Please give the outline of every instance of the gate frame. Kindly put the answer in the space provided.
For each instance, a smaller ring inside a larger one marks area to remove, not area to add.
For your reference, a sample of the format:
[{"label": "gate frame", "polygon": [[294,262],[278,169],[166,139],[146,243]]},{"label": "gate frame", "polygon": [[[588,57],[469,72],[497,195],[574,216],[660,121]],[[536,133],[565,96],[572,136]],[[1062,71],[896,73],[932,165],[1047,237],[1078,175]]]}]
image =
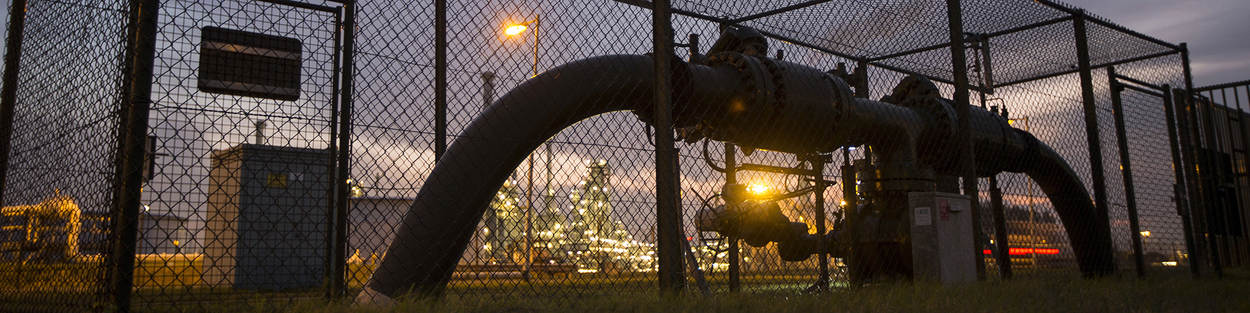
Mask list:
[{"label": "gate frame", "polygon": [[[111,240],[112,255],[107,265],[112,306],[118,312],[131,312],[139,213],[143,175],[143,163],[148,130],[155,61],[155,49],[159,28],[158,19],[161,15],[159,0],[130,0],[130,10],[127,26],[127,44],[122,91],[124,95],[121,109],[126,112],[118,126],[119,138],[115,166],[113,206],[110,213],[113,217]],[[354,0],[326,0],[342,4],[334,7],[290,0],[254,0],[302,9],[332,13],[334,20],[334,46],[331,83],[331,135],[328,148],[334,156],[327,165],[332,171],[331,187],[332,201],[327,213],[331,228],[327,232],[327,263],[325,275],[327,282],[326,298],[332,300],[343,297],[346,287],[346,225],[349,187],[346,182],[349,170],[352,99],[355,39]],[[5,145],[9,144],[8,132],[3,140]]]}]

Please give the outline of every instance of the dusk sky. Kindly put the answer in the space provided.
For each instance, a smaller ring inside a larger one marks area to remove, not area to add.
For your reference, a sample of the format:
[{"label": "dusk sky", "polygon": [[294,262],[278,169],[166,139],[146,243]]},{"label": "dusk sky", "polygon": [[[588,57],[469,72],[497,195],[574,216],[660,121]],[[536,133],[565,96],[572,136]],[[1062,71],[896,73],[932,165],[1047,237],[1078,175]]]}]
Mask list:
[{"label": "dusk sky", "polygon": [[1245,18],[1250,9],[1250,1],[1240,0],[1068,0],[1067,2],[1139,32],[1173,43],[1188,42],[1196,86],[1201,86],[1250,79],[1250,41],[1246,34],[1250,27],[1250,19]]},{"label": "dusk sky", "polygon": [[[1195,75],[1195,84],[1201,86],[1250,79],[1250,38],[1246,38],[1246,31],[1250,29],[1250,19],[1245,18],[1250,9],[1250,1],[1240,0],[1068,0],[1064,2],[1083,8],[1139,32],[1174,43],[1188,42],[1192,56],[1192,64]],[[10,0],[0,0],[6,9],[3,14],[6,27]]]}]

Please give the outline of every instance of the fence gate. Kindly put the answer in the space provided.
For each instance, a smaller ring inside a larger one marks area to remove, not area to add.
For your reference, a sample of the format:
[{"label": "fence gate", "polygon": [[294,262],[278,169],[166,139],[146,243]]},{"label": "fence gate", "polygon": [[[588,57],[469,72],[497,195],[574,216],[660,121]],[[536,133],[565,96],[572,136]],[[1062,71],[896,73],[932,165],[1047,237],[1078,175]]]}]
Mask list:
[{"label": "fence gate", "polygon": [[[1129,230],[1132,266],[1138,276],[1145,276],[1150,266],[1178,266],[1177,262],[1169,262],[1164,260],[1185,260],[1185,257],[1167,256],[1183,253],[1176,237],[1184,238],[1184,255],[1189,256],[1189,269],[1196,274],[1199,268],[1195,255],[1190,206],[1187,201],[1186,178],[1194,175],[1186,172],[1183,159],[1185,143],[1179,138],[1185,135],[1178,131],[1178,119],[1184,119],[1183,110],[1179,114],[1171,96],[1172,87],[1166,84],[1155,84],[1118,73],[1114,67],[1107,67],[1108,75],[1121,181]],[[1167,129],[1167,142],[1144,142],[1141,126],[1135,124],[1126,126],[1126,117],[1140,122],[1141,116],[1162,109]],[[1162,190],[1138,190],[1137,187],[1158,189],[1166,181],[1172,182],[1170,197]],[[1177,217],[1184,233],[1178,236],[1164,225],[1175,225]],[[1138,173],[1134,176],[1134,160],[1145,161]],[[1164,166],[1168,161],[1172,165],[1169,172],[1160,171]],[[1130,139],[1147,147],[1129,146]],[[1125,103],[1135,107],[1125,108]],[[1166,153],[1156,152],[1166,148]],[[1157,156],[1168,155],[1170,159]],[[1134,184],[1134,178],[1141,180]]]},{"label": "fence gate", "polygon": [[1250,156],[1247,140],[1250,136],[1250,114],[1243,107],[1243,103],[1250,103],[1250,80],[1196,88],[1194,99],[1199,120],[1193,130],[1201,135],[1202,142],[1199,146],[1199,163],[1202,168],[1214,168],[1217,174],[1202,177],[1203,199],[1207,204],[1203,210],[1194,212],[1197,235],[1201,248],[1210,255],[1209,262],[1216,275],[1222,275],[1223,266],[1238,266],[1250,263],[1250,245],[1246,238],[1247,212],[1250,212],[1250,176],[1245,165]]},{"label": "fence gate", "polygon": [[150,124],[150,170],[143,192],[134,285],[136,305],[246,298],[249,291],[268,291],[319,296],[328,284],[335,257],[333,241],[336,169],[342,167],[336,151],[340,108],[341,7],[328,4],[274,0],[230,0],[222,1],[169,1],[162,3],[157,38]]}]

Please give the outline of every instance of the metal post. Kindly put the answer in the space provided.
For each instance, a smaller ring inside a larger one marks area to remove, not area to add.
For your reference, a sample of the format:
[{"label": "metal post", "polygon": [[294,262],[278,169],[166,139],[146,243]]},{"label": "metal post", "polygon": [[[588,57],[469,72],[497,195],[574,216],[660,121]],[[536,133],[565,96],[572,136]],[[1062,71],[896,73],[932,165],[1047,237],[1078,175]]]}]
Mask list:
[{"label": "metal post", "polygon": [[815,218],[817,237],[818,264],[820,273],[816,286],[816,291],[823,291],[827,290],[830,282],[828,252],[825,235],[827,231],[826,222],[825,197],[824,193],[827,186],[824,177],[824,166],[830,160],[826,160],[826,155],[815,154],[811,156],[810,162],[812,167],[812,175],[814,179]]},{"label": "metal post", "polygon": [[482,90],[483,104],[482,108],[484,109],[488,107],[493,103],[494,99],[494,89],[495,85],[494,80],[496,78],[496,74],[488,71],[481,73],[482,83]]},{"label": "metal post", "polygon": [[[336,217],[338,203],[339,185],[336,174],[339,167],[339,159],[337,158],[340,116],[341,106],[340,98],[341,60],[341,42],[343,27],[341,7],[339,11],[334,12],[335,24],[334,43],[331,63],[332,69],[330,109],[331,108],[330,138],[328,142],[327,172],[330,178],[327,182],[327,206],[326,217],[327,225],[333,225]],[[325,298],[332,300],[342,294],[342,289],[338,289],[339,285],[335,273],[335,265],[336,261],[334,252],[336,235],[333,230],[327,229],[325,233],[325,270],[324,274],[329,287],[326,291]]]},{"label": "metal post", "polygon": [[958,150],[960,154],[959,163],[959,171],[962,177],[964,195],[970,198],[973,229],[974,249],[969,253],[974,253],[978,279],[985,279],[985,265],[980,246],[983,236],[980,224],[980,210],[978,186],[978,180],[975,170],[975,157],[971,139],[969,86],[964,39],[961,4],[960,0],[946,0],[949,26],[949,38],[951,45],[951,52],[952,72],[955,84],[954,101],[958,118],[957,140]]},{"label": "metal post", "polygon": [[992,212],[995,222],[994,226],[995,230],[996,249],[995,258],[999,272],[1000,278],[1006,280],[1012,278],[1012,264],[1010,256],[1010,251],[1008,231],[1006,225],[1006,218],[1003,205],[1002,192],[998,183],[997,175],[989,177],[989,183]]},{"label": "metal post", "polygon": [[654,0],[652,9],[653,57],[656,77],[654,118],[655,140],[657,218],[657,247],[659,256],[659,283],[662,293],[675,294],[684,288],[684,278],[682,256],[680,248],[681,232],[681,213],[678,209],[679,190],[676,153],[674,145],[672,118],[672,106],[673,96],[671,82],[671,61],[673,57],[673,31],[671,25],[671,4],[669,0]]},{"label": "metal post", "polygon": [[124,62],[121,111],[123,116],[118,126],[118,151],[115,165],[114,198],[112,210],[112,259],[110,273],[113,301],[117,312],[129,312],[133,285],[138,231],[137,227],[141,204],[144,158],[151,97],[157,28],[158,0],[131,0],[127,34],[126,58]]},{"label": "metal post", "polygon": [[[848,279],[853,287],[859,284],[864,280],[861,274],[857,269],[858,255],[858,231],[859,227],[858,212],[858,183],[857,172],[851,159],[850,146],[845,146],[843,150],[844,161],[841,170],[843,177],[843,201],[847,202],[843,210],[844,222],[847,232],[850,249],[844,258],[844,262],[847,266]],[[868,59],[859,59],[853,72],[856,98],[866,98],[870,96],[868,84]],[[865,152],[865,159],[869,158]]]},{"label": "metal post", "polygon": [[446,0],[434,0],[435,18],[434,24],[435,80],[434,85],[435,101],[434,115],[435,120],[434,131],[434,143],[435,161],[439,160],[446,151],[447,145],[447,90],[448,84],[447,71],[447,13]]},{"label": "metal post", "polygon": [[[1243,236],[1237,236],[1240,248],[1236,255],[1238,256],[1238,265],[1246,265],[1248,256],[1245,254],[1250,251],[1250,243],[1248,243],[1244,234],[1245,230],[1248,225],[1244,208],[1245,203],[1250,200],[1245,194],[1246,190],[1250,188],[1247,184],[1247,174],[1244,170],[1238,176],[1235,186],[1237,186],[1237,193],[1240,197],[1240,206],[1238,210],[1237,217],[1242,228]],[[1238,87],[1233,87],[1234,99],[1237,114],[1239,118],[1240,134],[1240,142],[1242,146],[1242,158],[1250,158],[1250,154],[1246,153],[1250,148],[1250,139],[1247,139],[1250,134],[1250,118],[1242,108],[1242,93],[1240,89],[1247,89],[1245,95],[1250,96],[1250,89],[1245,85]]]},{"label": "metal post", "polygon": [[1184,109],[1177,111],[1178,115],[1176,119],[1181,155],[1184,162],[1183,167],[1185,175],[1184,183],[1186,188],[1187,211],[1191,228],[1191,234],[1194,238],[1189,260],[1192,271],[1197,271],[1201,275],[1201,267],[1205,265],[1206,259],[1205,239],[1200,235],[1204,232],[1205,224],[1202,220],[1204,209],[1203,189],[1197,171],[1199,163],[1197,157],[1200,135],[1197,130],[1195,112],[1192,94],[1189,89],[1174,92],[1174,105]]},{"label": "metal post", "polygon": [[[1098,243],[1092,246],[1111,248],[1109,211],[1107,201],[1101,144],[1093,82],[1086,27],[1086,16],[1084,11],[1077,11],[1074,20],[1074,34],[1076,46],[1085,124],[1088,149],[1097,221],[1091,221],[1091,225],[1094,229],[1093,234],[1099,238],[1090,238]],[[1114,260],[1098,260],[1099,263],[1109,263],[1111,268],[1104,268],[1094,269],[1093,272],[1103,275],[1114,273]]]},{"label": "metal post", "polygon": [[[544,163],[546,175],[545,176],[545,182],[543,194],[543,210],[545,211],[550,209],[555,197],[552,187],[554,173],[552,168],[553,152],[549,139],[543,142],[545,153]],[[541,24],[541,18],[540,14],[536,14],[532,25],[534,37],[532,74],[535,78],[539,73],[539,62],[540,34],[539,27]],[[531,248],[531,252],[528,257],[526,268],[532,267],[534,258],[533,249]]]},{"label": "metal post", "polygon": [[[1012,262],[1010,254],[1010,245],[1005,210],[997,174],[989,177],[991,209],[994,221],[996,247],[995,260],[1001,279],[1005,280],[1012,279]],[[978,91],[981,108],[986,110],[987,104],[986,87],[991,85],[991,75],[988,63],[989,58],[988,37],[983,37],[979,49],[981,57],[977,58],[981,71],[981,83],[983,88]],[[1004,119],[1008,119],[1007,109],[1005,105],[997,110]]]},{"label": "metal post", "polygon": [[[728,278],[729,290],[732,292],[737,292],[741,290],[740,279],[740,259],[741,261],[739,239],[735,236],[730,236],[726,238],[729,242],[728,263]],[[737,184],[736,174],[737,170],[736,153],[736,147],[732,143],[724,142],[725,174],[726,184]]]},{"label": "metal post", "polygon": [[1130,232],[1136,273],[1138,277],[1145,277],[1145,267],[1140,226],[1139,221],[1132,173],[1131,160],[1126,134],[1124,118],[1124,113],[1121,95],[1124,87],[1117,81],[1115,67],[1107,67],[1114,119],[1123,185],[1130,226]]},{"label": "metal post", "polygon": [[[1182,58],[1189,118],[1189,126],[1192,138],[1190,149],[1191,154],[1190,158],[1192,163],[1188,169],[1190,173],[1191,192],[1190,201],[1196,204],[1191,204],[1191,208],[1200,208],[1203,213],[1199,218],[1205,219],[1209,208],[1205,206],[1206,196],[1208,191],[1201,185],[1204,178],[1199,170],[1199,165],[1204,163],[1201,158],[1202,154],[1198,152],[1204,147],[1214,147],[1213,140],[1214,131],[1208,116],[1204,116],[1203,123],[1208,130],[1199,129],[1198,119],[1200,112],[1204,110],[1205,104],[1198,103],[1192,80],[1192,74],[1187,43],[1180,43],[1180,49]],[[1211,262],[1211,266],[1217,277],[1222,277],[1222,264],[1220,264],[1218,247],[1210,241],[1209,235],[1203,235],[1198,239],[1199,250],[1210,255],[1203,255],[1203,260]],[[1208,233],[1208,227],[1196,227],[1196,231],[1200,233]],[[1206,225],[1204,221],[1201,225]],[[1216,171],[1207,171],[1211,173]]]},{"label": "metal post", "polygon": [[[1234,213],[1224,209],[1221,213],[1222,228],[1225,234],[1222,241],[1223,249],[1226,253],[1227,262],[1231,265],[1235,265],[1240,264],[1238,254],[1233,251],[1236,245],[1238,236],[1232,236],[1232,231],[1229,219],[1238,219],[1233,222],[1239,222],[1240,217],[1230,216],[1227,213]],[[1230,106],[1235,104],[1228,101],[1227,93],[1228,89],[1220,89],[1221,93],[1221,99],[1220,103],[1224,103],[1223,108],[1225,120],[1225,129],[1226,135],[1222,137],[1228,139],[1228,153],[1233,160],[1236,160],[1237,150],[1233,142],[1233,121],[1234,115],[1239,115],[1240,109],[1235,110]],[[1229,176],[1227,180],[1223,179],[1221,181],[1227,182],[1232,186],[1231,191],[1233,195],[1232,203],[1242,203],[1237,175],[1235,168],[1223,174]],[[1222,201],[1227,207],[1229,201]],[[1234,101],[1237,101],[1236,96],[1234,93]],[[1240,208],[1236,208],[1235,211],[1240,211]],[[1213,94],[1211,96],[1213,100]]]},{"label": "metal post", "polygon": [[347,273],[346,264],[348,204],[350,189],[346,182],[350,175],[350,160],[352,125],[354,74],[355,25],[355,1],[349,1],[344,6],[344,28],[342,77],[341,105],[339,125],[339,140],[337,153],[338,165],[336,184],[339,188],[335,210],[334,226],[334,276],[332,289],[337,297],[345,294]]},{"label": "metal post", "polygon": [[7,174],[13,127],[16,103],[16,90],[19,77],[20,67],[21,51],[24,32],[26,6],[27,0],[12,0],[9,16],[10,20],[5,58],[5,64],[2,89],[0,93],[0,207],[5,204],[4,196],[7,185]]},{"label": "metal post", "polygon": [[[547,209],[554,199],[551,188],[553,171],[551,166],[552,150],[549,140],[543,142],[545,154],[544,162],[546,175],[545,176],[545,187],[543,191],[543,210]],[[534,208],[531,201],[531,206],[527,210],[527,228],[526,232],[527,246],[527,251],[523,275],[525,279],[529,279],[531,269],[534,263],[533,214]],[[532,77],[536,77],[539,73],[538,67],[539,63],[540,32],[539,27],[541,23],[541,18],[540,14],[535,14],[535,18],[531,24],[533,29],[534,39],[533,54]],[[532,173],[532,155],[531,153],[530,173]],[[605,262],[600,262],[601,268]],[[532,177],[531,179],[531,189],[532,187]]]},{"label": "metal post", "polygon": [[1185,170],[1186,166],[1182,161],[1182,152],[1178,140],[1178,135],[1175,107],[1172,95],[1172,86],[1164,84],[1162,88],[1163,92],[1163,102],[1166,121],[1175,182],[1173,186],[1173,199],[1176,203],[1177,214],[1181,217],[1187,254],[1190,258],[1188,262],[1192,277],[1198,278],[1200,274],[1200,266],[1192,260],[1195,255],[1194,238],[1190,209],[1186,200],[1185,190]]}]

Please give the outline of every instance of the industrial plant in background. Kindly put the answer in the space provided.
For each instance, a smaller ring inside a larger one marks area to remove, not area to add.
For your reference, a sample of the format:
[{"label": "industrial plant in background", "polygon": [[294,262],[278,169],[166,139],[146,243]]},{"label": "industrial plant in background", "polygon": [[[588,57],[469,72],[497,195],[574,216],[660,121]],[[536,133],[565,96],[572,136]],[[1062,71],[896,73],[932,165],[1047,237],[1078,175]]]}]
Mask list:
[{"label": "industrial plant in background", "polygon": [[[571,265],[565,270],[587,273],[649,272],[655,270],[653,244],[639,241],[625,227],[624,223],[612,212],[611,181],[611,168],[605,160],[586,160],[586,175],[571,191],[567,211],[559,210],[551,200],[541,208],[525,208],[516,185],[512,180],[505,181],[485,211],[479,236],[483,239],[483,255],[478,255],[476,260],[469,260],[469,264],[502,265],[518,265],[514,267],[495,267],[495,271],[528,271],[533,267],[542,267],[547,272],[560,272],[563,265]],[[479,267],[467,266],[471,269]]]},{"label": "industrial plant in background", "polygon": [[61,195],[59,189],[55,194],[36,204],[29,205],[7,206],[0,209],[0,262],[63,262],[70,261],[79,256],[79,237],[82,230],[82,212],[75,200],[67,195]]}]

